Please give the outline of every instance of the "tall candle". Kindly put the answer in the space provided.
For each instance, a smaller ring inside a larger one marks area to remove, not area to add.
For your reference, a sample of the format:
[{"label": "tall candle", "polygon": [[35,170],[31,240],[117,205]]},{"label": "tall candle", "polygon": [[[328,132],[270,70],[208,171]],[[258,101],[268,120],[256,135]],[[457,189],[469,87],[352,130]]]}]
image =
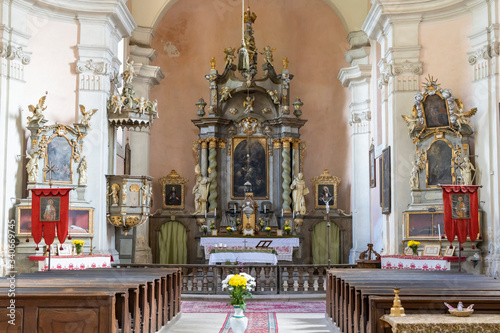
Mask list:
[{"label": "tall candle", "polygon": [[438,223],[438,227],[439,241],[441,239],[441,235],[440,226]]},{"label": "tall candle", "polygon": [[233,205],[234,214],[236,214],[236,205]]},{"label": "tall candle", "polygon": [[405,236],[404,227],[405,227],[403,223],[402,228],[402,240],[404,240]]},{"label": "tall candle", "polygon": [[205,219],[207,216],[207,210],[205,210]]},{"label": "tall candle", "polygon": [[282,215],[281,215],[283,218],[284,211],[282,207]]},{"label": "tall candle", "polygon": [[216,216],[216,207],[214,210],[214,216]]},{"label": "tall candle", "polygon": [[266,205],[264,205],[264,215],[266,212]]}]

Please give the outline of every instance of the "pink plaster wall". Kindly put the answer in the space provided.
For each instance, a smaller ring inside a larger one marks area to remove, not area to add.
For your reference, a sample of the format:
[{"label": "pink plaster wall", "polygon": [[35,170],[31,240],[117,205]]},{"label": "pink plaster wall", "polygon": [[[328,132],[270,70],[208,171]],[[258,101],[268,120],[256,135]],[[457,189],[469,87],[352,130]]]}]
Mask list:
[{"label": "pink plaster wall", "polygon": [[468,62],[468,53],[471,49],[468,36],[471,32],[472,24],[472,15],[462,16],[462,17],[439,22],[422,23],[419,28],[419,43],[422,47],[421,52],[421,60],[423,63],[423,74],[420,79],[423,84],[426,78],[429,74],[438,80],[442,88],[451,89],[454,97],[461,99],[464,104],[464,109],[469,109],[473,107],[472,102],[472,69]]},{"label": "pink plaster wall", "polygon": [[[349,210],[350,184],[350,138],[351,130],[348,124],[348,107],[350,99],[348,89],[342,87],[337,78],[340,68],[349,66],[343,57],[349,46],[346,40],[347,35],[337,14],[322,0],[252,0],[251,5],[258,18],[254,26],[256,43],[259,50],[268,44],[277,49],[274,54],[274,64],[278,73],[282,69],[281,59],[286,55],[290,61],[289,71],[296,76],[291,83],[291,101],[298,97],[304,102],[302,118],[309,120],[301,130],[301,138],[308,145],[304,165],[304,173],[310,189],[313,190],[310,180],[325,169],[342,180],[339,190],[339,208]],[[210,70],[209,59],[214,55],[217,60],[217,68],[222,72],[224,60],[223,48],[230,46],[238,47],[241,40],[241,3],[237,1],[214,1],[180,0],[169,9],[158,26],[152,45],[159,53],[153,64],[161,67],[166,78],[151,91],[151,99],[158,99],[160,116],[152,128],[150,174],[157,179],[168,174],[172,168],[189,180],[186,190],[186,209],[193,210],[192,191],[195,160],[192,151],[192,142],[198,138],[198,129],[190,121],[196,118],[196,102],[201,97],[209,101],[208,83],[204,77]],[[161,188],[155,180],[154,194],[156,210],[161,207]],[[172,43],[181,54],[177,57],[169,57],[166,46],[168,42]],[[306,197],[307,208],[311,210],[314,206],[314,192]],[[263,57],[259,56],[259,76]]]},{"label": "pink plaster wall", "polygon": [[76,92],[77,76],[75,72],[75,48],[77,44],[78,30],[77,24],[57,21],[50,21],[32,16],[29,21],[40,22],[36,25],[29,25],[31,37],[27,49],[32,52],[30,64],[26,66],[25,105],[23,115],[23,124],[27,122],[26,117],[30,114],[28,110],[28,104],[36,105],[39,99],[48,91],[48,96],[45,103],[47,108],[44,114],[49,124],[58,123],[70,125],[76,121],[75,117],[77,108],[76,101]]}]

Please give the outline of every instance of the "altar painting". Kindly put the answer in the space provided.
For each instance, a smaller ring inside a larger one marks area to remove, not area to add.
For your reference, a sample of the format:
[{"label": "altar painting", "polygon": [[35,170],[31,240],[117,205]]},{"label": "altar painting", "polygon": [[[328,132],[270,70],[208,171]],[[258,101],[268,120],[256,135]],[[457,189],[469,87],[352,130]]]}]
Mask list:
[{"label": "altar painting", "polygon": [[[72,182],[72,147],[66,138],[62,136],[55,136],[49,143],[47,147],[46,168],[49,164],[54,166],[54,170],[51,174],[51,178],[53,182],[70,183]],[[44,181],[47,182],[51,179],[50,178],[48,174],[44,172]]]},{"label": "altar painting", "polygon": [[232,137],[232,178],[231,197],[234,199],[241,199],[245,197],[244,185],[248,180],[252,185],[252,189],[255,199],[268,199],[268,159],[266,138]]},{"label": "altar painting", "polygon": [[423,108],[425,116],[426,128],[449,127],[449,120],[447,107],[446,102],[441,96],[436,94],[434,95],[428,95],[423,104]]},{"label": "altar painting", "polygon": [[427,151],[427,187],[435,187],[441,184],[453,184],[453,177],[452,158],[452,148],[445,140],[438,140],[433,142]]},{"label": "altar painting", "polygon": [[[69,207],[69,213],[68,220],[69,234],[73,235],[75,234],[84,235],[88,235],[93,234],[93,223],[94,209],[90,208],[75,208]],[[17,234],[25,236],[31,235],[31,206],[26,206],[22,207],[17,207]],[[40,216],[44,216],[41,213]]]}]

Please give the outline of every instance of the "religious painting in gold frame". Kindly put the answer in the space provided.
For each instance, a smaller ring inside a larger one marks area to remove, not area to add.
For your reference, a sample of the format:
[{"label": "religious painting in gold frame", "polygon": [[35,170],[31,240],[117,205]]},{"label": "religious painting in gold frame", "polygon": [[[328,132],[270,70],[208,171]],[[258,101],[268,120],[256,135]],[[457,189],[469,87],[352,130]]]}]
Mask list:
[{"label": "religious painting in gold frame", "polygon": [[54,135],[48,140],[45,157],[45,169],[50,165],[54,167],[50,176],[45,170],[44,172],[44,182],[63,183],[73,183],[73,146],[69,139],[64,135]]},{"label": "religious painting in gold frame", "polygon": [[312,182],[315,189],[315,209],[326,209],[326,204],[328,203],[329,208],[337,208],[338,202],[337,190],[341,180],[339,177],[333,176],[329,173],[328,169],[324,169],[323,173],[319,176],[312,178]]},{"label": "religious painting in gold frame", "polygon": [[443,133],[439,132],[435,133],[436,138],[432,142],[426,152],[425,161],[426,159],[426,188],[437,188],[441,184],[455,184],[455,167],[454,162],[456,159],[456,153],[451,143],[445,139]]},{"label": "religious painting in gold frame", "polygon": [[266,137],[243,136],[232,136],[231,153],[231,199],[241,199],[245,198],[244,185],[248,180],[252,185],[252,190],[254,199],[269,199],[269,166],[267,141]]},{"label": "religious painting in gold frame", "polygon": [[427,93],[422,102],[423,117],[426,128],[446,128],[450,127],[450,121],[448,104],[446,100],[439,91],[435,91],[435,93],[431,95]]},{"label": "religious painting in gold frame", "polygon": [[159,179],[160,184],[162,188],[162,208],[165,209],[183,210],[185,206],[185,185],[188,181],[188,179],[181,176],[174,170],[171,170],[170,174],[166,176]]}]

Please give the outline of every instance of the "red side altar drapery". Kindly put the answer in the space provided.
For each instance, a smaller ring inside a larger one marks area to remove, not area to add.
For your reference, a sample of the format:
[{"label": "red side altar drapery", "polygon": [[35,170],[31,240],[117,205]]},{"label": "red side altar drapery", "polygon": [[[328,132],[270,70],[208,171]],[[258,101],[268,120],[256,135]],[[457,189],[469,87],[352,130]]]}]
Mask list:
[{"label": "red side altar drapery", "polygon": [[43,237],[46,245],[51,245],[56,235],[56,225],[57,227],[57,236],[60,244],[63,244],[68,234],[69,197],[69,192],[73,188],[48,188],[42,189],[31,189],[32,193],[31,234],[36,244],[40,243]]},{"label": "red side altar drapery", "polygon": [[445,231],[448,241],[453,242],[456,236],[457,236],[459,243],[464,243],[469,235],[471,241],[475,241],[479,232],[478,213],[478,200],[477,191],[480,185],[441,185],[443,192],[444,218]]}]

